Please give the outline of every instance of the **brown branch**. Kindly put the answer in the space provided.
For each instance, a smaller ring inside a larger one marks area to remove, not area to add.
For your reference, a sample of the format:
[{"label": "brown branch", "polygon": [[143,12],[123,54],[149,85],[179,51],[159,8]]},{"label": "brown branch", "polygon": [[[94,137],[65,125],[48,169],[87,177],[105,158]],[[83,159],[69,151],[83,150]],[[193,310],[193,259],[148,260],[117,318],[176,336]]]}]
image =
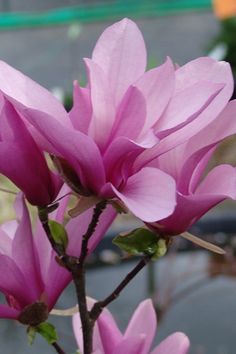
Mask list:
[{"label": "brown branch", "polygon": [[103,309],[118,297],[123,289],[127,286],[134,277],[148,264],[151,259],[152,255],[147,255],[137,264],[133,270],[129,272],[126,276],[116,288],[108,297],[101,301],[96,302],[90,312],[90,317],[93,322],[95,322],[96,321],[103,310]]},{"label": "brown branch", "polygon": [[88,252],[88,243],[91,237],[95,231],[97,225],[99,220],[99,218],[106,206],[107,202],[105,200],[100,202],[99,202],[94,208],[93,214],[91,222],[88,227],[87,231],[83,236],[82,240],[81,253],[79,258],[79,262],[83,264],[87,256]]}]

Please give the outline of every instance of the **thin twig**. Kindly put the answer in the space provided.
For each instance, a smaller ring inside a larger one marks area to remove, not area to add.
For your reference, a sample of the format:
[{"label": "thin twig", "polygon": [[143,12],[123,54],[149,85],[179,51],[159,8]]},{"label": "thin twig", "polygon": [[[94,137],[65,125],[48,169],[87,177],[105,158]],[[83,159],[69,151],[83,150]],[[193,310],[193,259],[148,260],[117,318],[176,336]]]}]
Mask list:
[{"label": "thin twig", "polygon": [[118,297],[123,289],[127,286],[134,277],[148,264],[151,259],[152,256],[147,255],[149,256],[146,256],[137,264],[133,270],[129,272],[126,276],[116,288],[108,297],[101,301],[96,302],[90,312],[90,317],[93,322],[95,322],[101,313],[104,308]]},{"label": "thin twig", "polygon": [[91,237],[95,231],[97,225],[99,220],[99,218],[106,206],[107,202],[105,200],[103,201],[98,203],[94,208],[93,214],[91,222],[88,227],[87,231],[83,236],[82,240],[81,253],[79,259],[80,265],[81,263],[83,264],[88,254],[88,243]]},{"label": "thin twig", "polygon": [[53,342],[52,345],[55,349],[58,354],[66,354],[66,352],[59,346],[57,342]]}]

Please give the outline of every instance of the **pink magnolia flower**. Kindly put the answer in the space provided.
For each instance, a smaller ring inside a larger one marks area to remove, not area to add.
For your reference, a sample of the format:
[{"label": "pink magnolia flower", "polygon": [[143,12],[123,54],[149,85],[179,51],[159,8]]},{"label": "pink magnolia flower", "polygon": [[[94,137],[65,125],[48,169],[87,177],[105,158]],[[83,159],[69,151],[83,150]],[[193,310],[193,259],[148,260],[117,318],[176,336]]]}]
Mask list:
[{"label": "pink magnolia flower", "polygon": [[[56,255],[51,246],[39,222],[33,235],[27,208],[21,194],[16,199],[16,210],[19,223],[14,221],[1,226],[0,231],[0,290],[5,296],[7,304],[0,304],[0,318],[10,318],[17,319],[26,324],[36,324],[29,321],[43,321],[48,314],[54,306],[63,289],[68,285],[71,280],[71,274],[64,268],[59,265],[55,259]],[[92,210],[89,210],[80,216],[69,221],[66,227],[69,237],[68,254],[75,256],[79,256],[82,236],[86,231],[91,220]],[[110,206],[103,213],[101,217],[100,222],[89,244],[89,252],[91,252],[100,240],[115,217],[115,213]],[[54,219],[61,223],[64,215],[65,200],[54,215]]]},{"label": "pink magnolia flower", "polygon": [[214,167],[204,178],[206,167],[215,150],[223,139],[236,133],[236,100],[232,100],[219,116],[209,125],[185,143],[168,152],[152,162],[152,166],[157,166],[170,175],[175,179],[177,187],[177,204],[174,213],[168,217],[155,223],[149,224],[152,229],[157,230],[160,234],[175,235],[180,234],[188,229],[192,225],[211,208],[227,198],[236,200],[236,168],[230,165],[224,164]]},{"label": "pink magnolia flower", "polygon": [[76,174],[73,178],[82,194],[96,196],[107,199],[118,198],[137,216],[149,223],[170,216],[175,206],[175,184],[173,179],[160,169],[148,166],[151,161],[186,141],[216,118],[226,105],[232,94],[233,86],[231,71],[228,64],[207,58],[199,58],[176,70],[170,58],[161,66],[146,72],[146,51],[143,37],[135,23],[127,18],[107,28],[100,37],[94,49],[91,59],[85,59],[88,76],[88,85],[83,89],[75,82],[74,91],[74,106],[68,117],[59,103],[44,89],[16,70],[4,63],[0,62],[0,90],[6,99],[10,101],[23,118],[31,124],[30,129],[34,137],[43,149],[60,158],[61,164],[68,164]]},{"label": "pink magnolia flower", "polygon": [[62,182],[57,175],[51,172],[47,166],[43,153],[36,144],[21,119],[19,119],[19,115],[12,104],[2,97],[0,99],[0,109],[1,113],[0,126],[0,173],[6,176],[14,182],[24,193],[30,203],[39,206],[44,206],[50,204],[56,197],[62,185]]},{"label": "pink magnolia flower", "polygon": [[[105,308],[95,324],[93,343],[93,354],[157,354],[187,354],[189,347],[189,340],[185,334],[177,332],[169,336],[164,340],[154,349],[150,351],[151,345],[155,335],[157,322],[154,308],[150,299],[147,299],[139,304],[133,315],[125,332],[123,335],[118,328],[110,312]],[[74,332],[80,352],[83,353],[83,342],[80,318],[78,313],[73,316],[73,326]]]}]

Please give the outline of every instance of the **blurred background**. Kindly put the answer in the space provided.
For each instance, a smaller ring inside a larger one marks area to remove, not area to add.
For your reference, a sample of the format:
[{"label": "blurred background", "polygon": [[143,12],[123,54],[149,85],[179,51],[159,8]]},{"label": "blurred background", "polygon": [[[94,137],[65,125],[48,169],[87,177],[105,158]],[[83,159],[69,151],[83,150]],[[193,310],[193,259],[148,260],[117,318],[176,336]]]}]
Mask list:
[{"label": "blurred background", "polygon": [[[145,38],[149,58],[148,66],[152,67],[162,63],[168,54],[179,66],[199,56],[209,55],[217,59],[230,61],[234,74],[236,73],[236,0],[215,0],[213,5],[210,0],[99,0],[0,0],[0,58],[21,71],[52,91],[60,99],[64,101],[67,109],[71,107],[71,93],[73,80],[77,79],[82,83],[86,82],[83,57],[90,57],[95,43],[102,31],[110,24],[124,17],[130,17],[137,22]],[[168,255],[157,263],[144,270],[110,307],[123,331],[133,311],[142,299],[152,296],[157,310],[159,326],[156,343],[174,331],[183,331],[190,337],[191,345],[190,354],[236,354],[236,263],[235,259],[236,247],[236,229],[235,208],[232,203],[226,203],[209,214],[191,231],[226,248],[228,252],[226,256],[215,256],[176,239]],[[134,222],[130,216],[119,219],[90,262],[90,269],[88,273],[88,294],[101,299],[106,296],[134,265],[132,261],[120,262],[121,256],[111,244],[111,238],[120,231],[130,229]],[[32,347],[28,346],[24,327],[15,322],[0,320],[0,353],[13,354],[18,353],[30,354],[53,353],[53,349],[38,337]],[[71,319],[49,318],[57,326],[61,339],[61,344],[68,353],[75,353],[76,346],[71,331]],[[231,138],[216,152],[214,165],[223,161],[235,165],[235,138]],[[9,219],[12,215],[11,196],[0,192],[1,221]],[[68,287],[57,306],[63,309],[72,306],[76,303],[72,287]],[[9,182],[0,178],[1,186],[14,189]]]}]

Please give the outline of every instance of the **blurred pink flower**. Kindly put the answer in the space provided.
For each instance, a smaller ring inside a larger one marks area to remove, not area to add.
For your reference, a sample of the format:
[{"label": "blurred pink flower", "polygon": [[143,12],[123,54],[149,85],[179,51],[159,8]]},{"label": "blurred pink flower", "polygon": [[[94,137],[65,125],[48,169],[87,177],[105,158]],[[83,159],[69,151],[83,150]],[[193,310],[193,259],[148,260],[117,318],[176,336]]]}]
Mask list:
[{"label": "blurred pink flower", "polygon": [[[39,221],[37,223],[35,231],[33,235],[30,221],[29,214],[24,201],[22,195],[18,195],[15,205],[16,206],[17,218],[21,221],[13,221],[2,225],[0,229],[0,290],[6,297],[7,304],[0,304],[0,318],[12,318],[22,320],[22,315],[25,319],[25,311],[29,308],[43,304],[47,313],[52,309],[61,293],[71,280],[71,274],[64,268],[58,264],[55,258],[56,254],[52,249]],[[91,220],[92,210],[88,210],[80,216],[69,221],[66,227],[69,239],[69,244],[67,250],[68,254],[75,256],[79,256],[82,236],[86,231]],[[111,206],[104,211],[94,234],[89,243],[89,253],[94,249],[115,217],[115,213]],[[66,204],[63,200],[61,205],[54,214],[54,219],[59,222],[63,222],[64,211]],[[37,316],[33,311],[33,317]]]},{"label": "blurred pink flower", "polygon": [[236,100],[232,100],[215,120],[210,124],[185,143],[164,154],[150,164],[156,166],[172,176],[175,179],[177,187],[177,204],[174,213],[165,219],[161,220],[156,223],[149,224],[151,228],[158,231],[158,233],[170,235],[176,235],[185,231],[210,209],[227,198],[236,200],[236,168],[230,165],[226,164],[219,165],[215,167],[206,175],[206,167],[215,150],[223,139],[228,137],[236,133]]},{"label": "blurred pink flower", "polygon": [[82,89],[76,82],[74,88],[74,106],[68,117],[60,104],[47,91],[19,72],[2,62],[0,64],[0,91],[14,106],[21,116],[31,124],[31,131],[41,148],[65,160],[76,173],[78,184],[83,195],[95,195],[101,198],[111,199],[118,198],[137,216],[147,222],[151,222],[165,218],[174,211],[176,190],[173,178],[157,168],[147,166],[151,161],[186,141],[215,119],[224,108],[232,95],[233,85],[231,70],[227,63],[215,61],[209,58],[199,58],[176,70],[171,60],[167,59],[164,64],[145,73],[146,63],[146,49],[142,35],[135,23],[128,19],[124,19],[106,29],[99,38],[92,54],[92,59],[85,59],[88,76],[88,86]]},{"label": "blurred pink flower", "polygon": [[[93,341],[93,354],[163,354],[187,354],[189,347],[189,340],[185,334],[177,332],[169,336],[164,340],[154,349],[150,351],[151,345],[155,335],[157,322],[154,308],[150,299],[147,299],[139,304],[133,315],[125,332],[123,335],[118,328],[110,312],[105,308],[99,317],[95,325]],[[83,342],[80,318],[79,313],[73,316],[73,326],[74,332],[80,351],[82,354]]]}]

